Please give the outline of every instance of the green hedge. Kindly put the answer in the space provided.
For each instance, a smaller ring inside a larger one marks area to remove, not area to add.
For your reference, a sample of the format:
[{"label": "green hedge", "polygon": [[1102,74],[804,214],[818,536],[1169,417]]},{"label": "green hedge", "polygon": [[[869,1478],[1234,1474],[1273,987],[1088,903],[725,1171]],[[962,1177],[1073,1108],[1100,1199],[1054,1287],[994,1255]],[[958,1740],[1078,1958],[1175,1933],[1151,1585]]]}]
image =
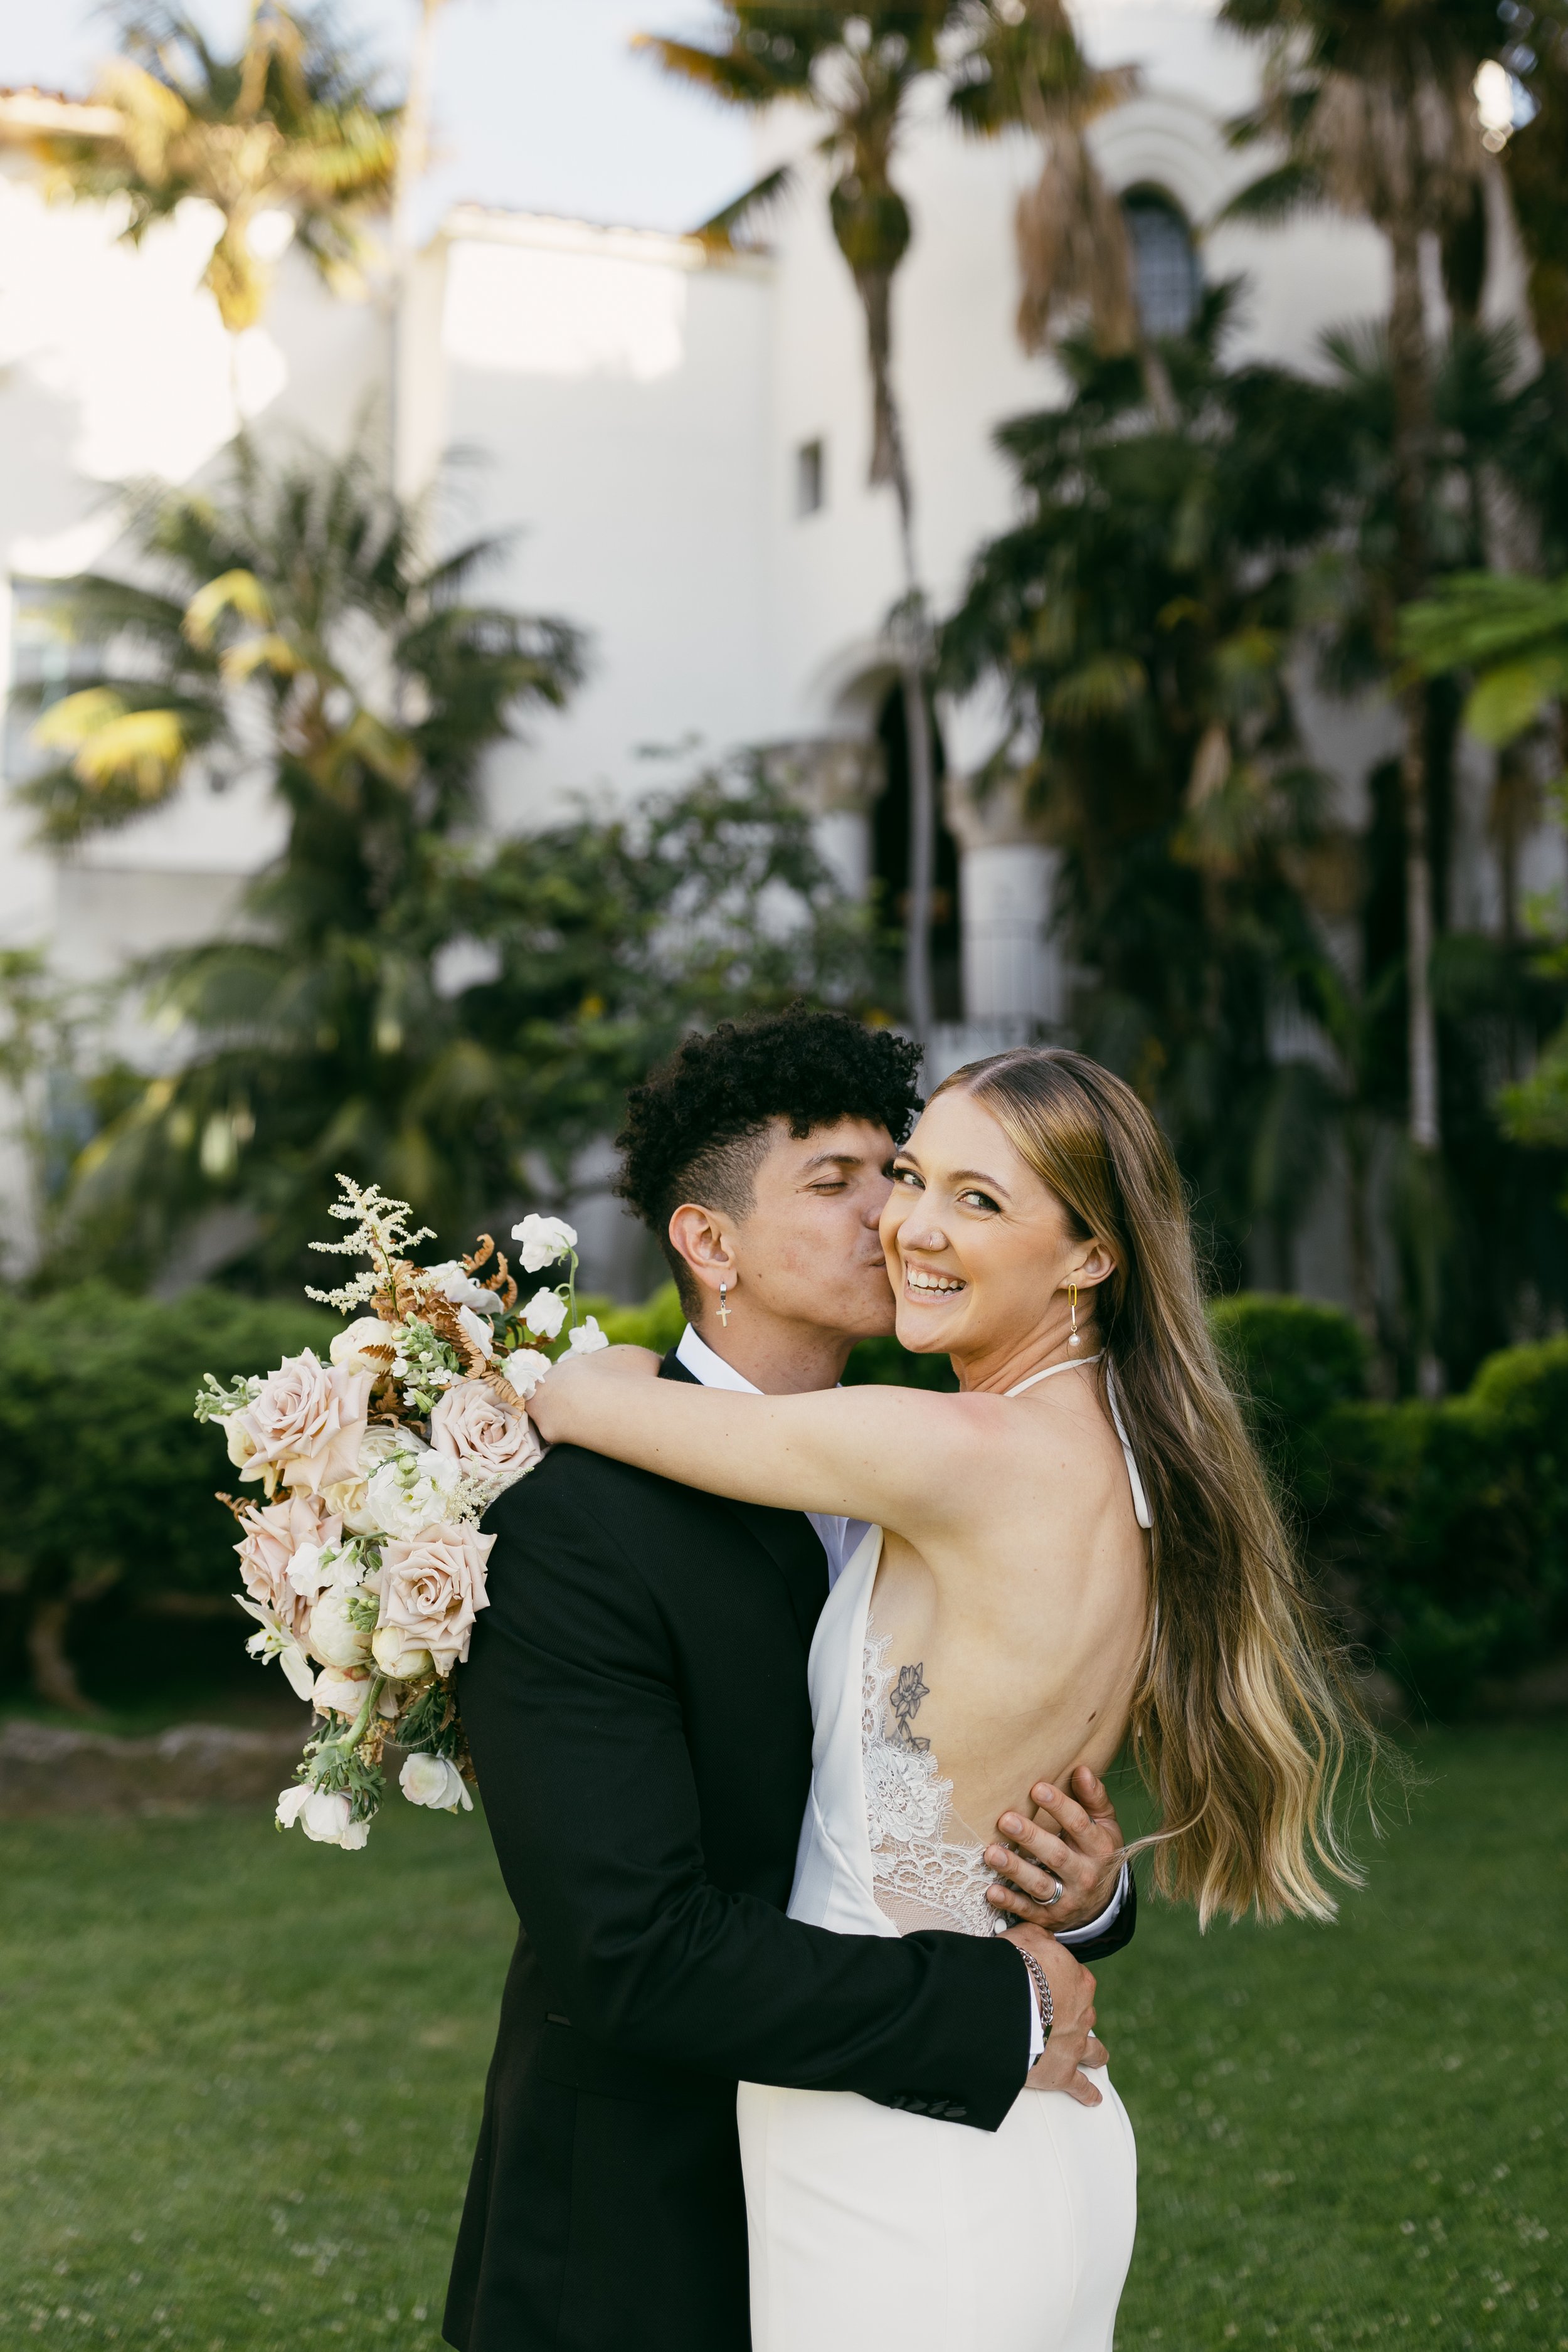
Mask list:
[{"label": "green hedge", "polygon": [[[1372,1653],[1434,1714],[1462,1713],[1487,1681],[1506,1681],[1568,1643],[1568,1339],[1508,1351],[1489,1360],[1466,1395],[1438,1402],[1379,1403],[1365,1396],[1368,1350],[1356,1325],[1338,1311],[1290,1297],[1244,1295],[1215,1305],[1212,1321],[1262,1446],[1331,1591]],[[26,1598],[89,1585],[111,1570],[120,1605],[137,1593],[231,1591],[233,1526],[212,1489],[234,1483],[217,1433],[190,1419],[199,1375],[266,1369],[308,1344],[323,1350],[338,1319],[317,1308],[254,1302],[204,1289],[162,1304],[92,1286],[37,1303],[9,1299],[0,1318],[0,1583]],[[667,1349],[682,1325],[672,1285],[637,1309],[585,1298],[611,1337]],[[951,1386],[946,1360],[910,1357],[891,1339],[861,1343],[846,1380]]]},{"label": "green hedge", "polygon": [[1436,1402],[1377,1402],[1364,1398],[1366,1346],[1350,1318],[1301,1301],[1248,1295],[1215,1305],[1213,1324],[1247,1402],[1257,1434],[1302,1524],[1309,1549],[1373,1654],[1433,1715],[1462,1714],[1488,1681],[1507,1682],[1568,1644],[1568,1339],[1506,1350],[1484,1363],[1467,1394]]},{"label": "green hedge", "polygon": [[131,1297],[97,1284],[34,1302],[7,1298],[0,1314],[0,1586],[8,1594],[0,1671],[7,1681],[21,1676],[23,1635],[40,1607],[68,1592],[92,1596],[116,1611],[137,1592],[226,1594],[235,1589],[234,1524],[213,1490],[237,1483],[218,1432],[193,1422],[192,1402],[201,1376],[262,1370],[309,1344],[323,1349],[339,1320],[317,1308],[282,1307],[198,1288],[168,1304]]}]

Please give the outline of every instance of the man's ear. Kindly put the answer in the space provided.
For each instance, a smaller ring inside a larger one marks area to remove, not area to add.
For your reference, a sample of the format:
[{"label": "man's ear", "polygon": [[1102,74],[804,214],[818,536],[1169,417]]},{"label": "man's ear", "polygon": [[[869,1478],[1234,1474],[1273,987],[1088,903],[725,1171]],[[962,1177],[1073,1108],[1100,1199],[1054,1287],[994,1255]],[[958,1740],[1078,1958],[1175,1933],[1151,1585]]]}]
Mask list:
[{"label": "man's ear", "polygon": [[716,1297],[721,1281],[733,1288],[736,1277],[736,1263],[731,1236],[726,1233],[717,1213],[695,1203],[682,1203],[672,1214],[668,1230],[671,1244],[689,1267],[694,1280]]}]

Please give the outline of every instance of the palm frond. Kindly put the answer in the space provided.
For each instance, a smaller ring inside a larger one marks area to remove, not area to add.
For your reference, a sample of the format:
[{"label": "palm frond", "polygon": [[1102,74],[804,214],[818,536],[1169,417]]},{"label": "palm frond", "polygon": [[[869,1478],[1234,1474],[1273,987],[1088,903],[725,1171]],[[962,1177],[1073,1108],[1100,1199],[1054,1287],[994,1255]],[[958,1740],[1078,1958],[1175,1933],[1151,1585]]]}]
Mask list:
[{"label": "palm frond", "polygon": [[713,251],[735,251],[737,233],[756,223],[793,190],[796,175],[792,166],[785,164],[775,168],[697,227],[693,234]]},{"label": "palm frond", "polygon": [[1325,204],[1328,199],[1321,171],[1304,161],[1289,161],[1259,175],[1226,202],[1215,216],[1216,224],[1236,223],[1278,226]]}]

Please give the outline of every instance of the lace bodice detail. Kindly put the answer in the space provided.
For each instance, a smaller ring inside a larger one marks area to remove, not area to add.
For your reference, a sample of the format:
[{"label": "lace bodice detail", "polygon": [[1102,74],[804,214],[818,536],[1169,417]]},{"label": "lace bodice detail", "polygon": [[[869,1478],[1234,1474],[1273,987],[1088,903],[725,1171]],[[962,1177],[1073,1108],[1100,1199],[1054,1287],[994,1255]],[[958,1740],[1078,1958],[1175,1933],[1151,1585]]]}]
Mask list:
[{"label": "lace bodice detail", "polygon": [[915,1738],[909,1729],[909,1706],[899,1706],[894,1668],[887,1662],[891,1636],[877,1637],[868,1619],[862,1667],[861,1749],[866,1811],[876,1903],[902,1934],[934,1928],[989,1937],[1008,1923],[985,1900],[994,1874],[983,1861],[984,1847],[952,1807],[952,1782],[943,1779],[929,1741]]}]

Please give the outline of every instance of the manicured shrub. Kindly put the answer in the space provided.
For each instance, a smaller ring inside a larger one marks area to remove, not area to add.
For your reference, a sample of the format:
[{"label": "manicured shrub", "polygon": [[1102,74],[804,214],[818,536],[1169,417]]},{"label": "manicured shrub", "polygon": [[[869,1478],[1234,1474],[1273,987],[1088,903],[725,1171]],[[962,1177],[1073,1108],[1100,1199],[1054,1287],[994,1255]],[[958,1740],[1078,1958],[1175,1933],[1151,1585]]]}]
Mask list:
[{"label": "manicured shrub", "polygon": [[1210,1317],[1259,1441],[1296,1515],[1310,1554],[1358,1637],[1432,1715],[1451,1716],[1471,1707],[1487,1682],[1507,1682],[1568,1640],[1568,1339],[1505,1351],[1486,1362],[1463,1397],[1384,1404],[1364,1398],[1367,1345],[1348,1316],[1296,1298],[1246,1295],[1215,1304]]},{"label": "manicured shrub", "polygon": [[226,1593],[234,1590],[233,1521],[213,1496],[216,1487],[239,1488],[217,1431],[192,1420],[192,1402],[202,1375],[262,1371],[309,1344],[322,1351],[342,1320],[315,1307],[263,1303],[199,1288],[168,1303],[134,1297],[97,1284],[35,1302],[9,1299],[0,1318],[0,1512],[5,1581],[21,1601],[23,1643],[42,1694],[69,1704],[71,1677],[64,1646],[70,1609],[108,1593]]}]

